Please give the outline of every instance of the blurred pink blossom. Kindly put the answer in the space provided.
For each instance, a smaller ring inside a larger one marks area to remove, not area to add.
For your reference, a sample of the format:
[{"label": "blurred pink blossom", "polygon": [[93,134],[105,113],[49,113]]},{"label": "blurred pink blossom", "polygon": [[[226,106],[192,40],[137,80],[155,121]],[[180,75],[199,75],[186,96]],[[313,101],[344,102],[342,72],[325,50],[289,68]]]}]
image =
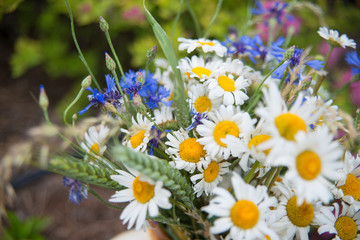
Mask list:
[{"label": "blurred pink blossom", "polygon": [[[328,67],[331,67],[336,65],[342,56],[343,55],[345,54],[345,50],[346,49],[337,47],[333,49],[327,64]],[[319,46],[319,50],[321,54],[325,57],[327,56],[329,49],[329,45],[324,39]]]},{"label": "blurred pink blossom", "polygon": [[136,6],[132,6],[131,8],[124,11],[123,10],[121,17],[122,15],[123,20],[127,21],[131,21],[139,23],[144,22],[146,19],[146,17],[144,13],[140,7]]}]

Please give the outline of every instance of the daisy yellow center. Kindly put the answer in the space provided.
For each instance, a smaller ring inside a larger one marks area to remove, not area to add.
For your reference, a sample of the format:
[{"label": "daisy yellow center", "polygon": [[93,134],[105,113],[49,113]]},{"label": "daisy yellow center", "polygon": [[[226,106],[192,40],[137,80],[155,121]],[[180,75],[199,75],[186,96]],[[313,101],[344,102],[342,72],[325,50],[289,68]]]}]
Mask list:
[{"label": "daisy yellow center", "polygon": [[305,201],[304,201],[302,205],[298,206],[297,203],[297,198],[298,197],[294,196],[293,197],[289,199],[287,204],[286,207],[287,215],[292,224],[298,227],[305,227],[309,225],[312,221],[314,217],[314,211],[313,206]]},{"label": "daisy yellow center", "polygon": [[138,132],[138,133],[131,137],[130,142],[133,149],[137,148],[143,141],[145,136],[145,130],[142,130]]},{"label": "daisy yellow center", "polygon": [[211,102],[209,98],[205,96],[201,96],[196,99],[194,106],[197,112],[201,113],[212,110],[211,109],[211,105],[212,106]]},{"label": "daisy yellow center", "polygon": [[304,131],[306,132],[307,127],[305,122],[298,116],[294,114],[290,113],[286,113],[280,115],[275,118],[275,124],[281,136],[288,140],[295,140],[295,136],[298,132],[299,131]]},{"label": "daisy yellow center", "polygon": [[352,218],[351,218],[347,216],[341,216],[341,217],[337,219],[335,223],[335,227],[338,233],[338,235],[341,239],[345,240],[349,240],[356,239],[357,233],[357,225]]},{"label": "daisy yellow center", "polygon": [[269,235],[265,235],[265,240],[271,240],[271,237]]},{"label": "daisy yellow center", "polygon": [[144,204],[145,203],[146,203],[153,198],[154,194],[154,185],[151,184],[147,182],[141,181],[140,180],[140,176],[137,176],[133,182],[132,187],[134,196],[137,201]]},{"label": "daisy yellow center", "polygon": [[100,150],[99,145],[100,144],[96,143],[92,145],[89,150],[89,153],[98,154],[99,154]]},{"label": "daisy yellow center", "polygon": [[230,215],[232,222],[238,227],[244,229],[250,229],[254,227],[257,224],[260,217],[260,212],[257,206],[252,202],[248,200],[238,200],[234,205],[231,210]]},{"label": "daisy yellow center", "polygon": [[221,139],[226,138],[226,137],[228,134],[238,137],[240,133],[240,131],[238,127],[234,122],[228,121],[222,121],[217,124],[214,130],[213,135],[216,142],[218,144],[223,147],[227,147],[227,145],[222,142],[221,143]]},{"label": "daisy yellow center", "polygon": [[208,77],[210,76],[211,72],[210,70],[203,67],[196,67],[192,69],[192,72],[196,74],[199,78],[202,78],[203,75],[206,75]]},{"label": "daisy yellow center", "polygon": [[235,81],[230,78],[226,76],[220,76],[218,79],[218,83],[220,87],[224,89],[226,91],[231,92],[235,90],[236,89],[235,86]]},{"label": "daisy yellow center", "polygon": [[[255,147],[264,142],[265,142],[271,138],[272,137],[268,135],[264,135],[263,134],[255,136],[249,141],[248,146],[248,148],[251,149],[253,145],[254,147],[255,145]],[[268,149],[264,151],[264,152],[267,156],[270,151],[270,149]]]},{"label": "daisy yellow center", "polygon": [[296,161],[296,167],[299,174],[303,179],[308,180],[312,180],[314,179],[320,174],[322,165],[319,156],[315,153],[311,151],[305,151],[303,152],[297,156]]},{"label": "daisy yellow center", "polygon": [[182,159],[187,162],[195,163],[199,162],[201,158],[205,156],[205,150],[203,149],[203,145],[202,145],[196,141],[198,139],[194,138],[190,138],[185,140],[180,144],[179,149],[179,154],[181,158]]},{"label": "daisy yellow center", "polygon": [[204,171],[204,180],[209,183],[214,181],[218,176],[219,172],[219,166],[217,162],[213,161],[207,166],[209,167],[205,170]]},{"label": "daisy yellow center", "polygon": [[343,185],[338,187],[340,190],[341,188],[345,196],[348,195],[352,196],[357,202],[360,198],[360,182],[358,178],[352,174],[348,174],[347,176],[346,183]]},{"label": "daisy yellow center", "polygon": [[208,42],[204,43],[206,42],[195,41],[198,43],[202,45],[202,46],[207,45],[212,46],[216,45],[212,42]]}]

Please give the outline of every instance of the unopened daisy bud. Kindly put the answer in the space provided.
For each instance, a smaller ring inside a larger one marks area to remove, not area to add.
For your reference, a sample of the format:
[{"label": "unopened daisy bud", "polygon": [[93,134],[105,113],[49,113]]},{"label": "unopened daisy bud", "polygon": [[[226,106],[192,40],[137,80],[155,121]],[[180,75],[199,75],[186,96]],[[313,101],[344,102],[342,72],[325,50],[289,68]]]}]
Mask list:
[{"label": "unopened daisy bud", "polygon": [[101,16],[100,15],[100,20],[99,22],[100,28],[103,32],[107,32],[109,29],[109,25],[105,19]]},{"label": "unopened daisy bud", "polygon": [[142,100],[141,96],[137,93],[136,92],[133,96],[133,101],[134,105],[138,106],[138,105],[142,104]]},{"label": "unopened daisy bud", "polygon": [[147,57],[149,62],[153,60],[153,58],[154,60],[157,54],[157,47],[156,45],[153,47],[149,50],[148,50],[146,55]]},{"label": "unopened daisy bud", "polygon": [[287,60],[291,59],[291,58],[293,55],[295,51],[295,46],[291,46],[293,47],[288,48],[284,54],[283,59],[283,60]]},{"label": "unopened daisy bud", "polygon": [[107,70],[114,71],[116,67],[116,65],[114,61],[109,55],[106,51],[105,53],[106,67],[109,69]]},{"label": "unopened daisy bud", "polygon": [[117,114],[118,113],[114,105],[108,102],[107,101],[104,105],[106,110],[110,112],[111,113]]},{"label": "unopened daisy bud", "polygon": [[78,118],[78,116],[75,112],[72,117],[73,121],[76,121]]},{"label": "unopened daisy bud", "polygon": [[146,81],[145,80],[144,76],[142,72],[139,71],[137,72],[136,81],[142,84]]},{"label": "unopened daisy bud", "polygon": [[40,104],[41,108],[46,109],[48,108],[49,102],[48,98],[43,85],[41,83],[40,87],[39,102],[39,106]]},{"label": "unopened daisy bud", "polygon": [[81,87],[85,89],[89,87],[91,84],[92,80],[91,75],[89,75],[85,78],[84,78],[81,84]]}]

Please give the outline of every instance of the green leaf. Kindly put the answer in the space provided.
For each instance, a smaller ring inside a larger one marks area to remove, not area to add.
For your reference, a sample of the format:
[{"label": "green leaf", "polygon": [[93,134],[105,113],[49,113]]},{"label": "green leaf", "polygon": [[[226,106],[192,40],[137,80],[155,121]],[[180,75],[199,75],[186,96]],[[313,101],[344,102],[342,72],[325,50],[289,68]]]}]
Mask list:
[{"label": "green leaf", "polygon": [[147,9],[145,5],[145,0],[144,0],[143,5],[145,10],[145,14],[149,23],[151,24],[154,33],[173,71],[175,76],[174,89],[174,106],[179,110],[174,112],[180,125],[182,127],[188,127],[190,120],[190,112],[187,104],[185,99],[185,91],[181,73],[177,66],[178,63],[174,49],[166,33]]}]

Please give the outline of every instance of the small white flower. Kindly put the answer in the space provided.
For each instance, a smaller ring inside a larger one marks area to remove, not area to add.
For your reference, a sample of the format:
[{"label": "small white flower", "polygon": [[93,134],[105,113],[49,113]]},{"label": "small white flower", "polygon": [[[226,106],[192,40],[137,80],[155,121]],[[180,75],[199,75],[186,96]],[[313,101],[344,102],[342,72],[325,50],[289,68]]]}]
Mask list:
[{"label": "small white flower", "polygon": [[192,109],[194,109],[199,113],[203,113],[212,111],[217,110],[221,103],[221,98],[214,99],[210,99],[209,97],[209,93],[205,87],[201,84],[193,84],[188,92],[189,100]]},{"label": "small white flower", "polygon": [[230,163],[226,161],[221,161],[221,159],[210,159],[209,164],[205,167],[200,168],[200,173],[198,174],[193,175],[190,179],[194,185],[193,187],[197,197],[199,197],[205,192],[206,195],[212,194],[212,192],[222,180],[222,175],[223,175],[229,172],[229,169]]},{"label": "small white flower", "polygon": [[214,234],[220,234],[229,231],[229,232],[225,239],[240,240],[264,239],[267,235],[271,240],[279,239],[277,235],[267,224],[265,220],[270,210],[269,208],[275,206],[277,202],[274,197],[269,197],[266,192],[267,188],[264,186],[257,186],[256,188],[251,185],[245,183],[240,176],[234,173],[231,180],[235,197],[225,189],[221,188],[214,188],[213,193],[217,196],[211,200],[209,205],[202,208],[202,210],[207,212],[210,218],[214,216],[219,217],[214,221],[214,225],[210,228],[210,232]]},{"label": "small white flower", "polygon": [[353,39],[349,39],[346,34],[342,34],[340,37],[338,31],[326,28],[327,27],[320,27],[319,31],[318,29],[318,34],[323,38],[327,40],[330,44],[337,46],[340,46],[344,48],[346,47],[350,47],[356,49],[356,44],[354,40]]},{"label": "small white flower", "polygon": [[136,151],[145,152],[147,148],[147,145],[150,139],[150,131],[154,123],[149,120],[145,117],[138,113],[136,119],[136,121],[134,117],[132,119],[132,124],[133,124],[129,129],[129,130],[122,129],[123,132],[127,133],[126,139],[124,144],[128,147],[135,150]]},{"label": "small white flower", "polygon": [[169,141],[165,142],[166,145],[171,146],[167,150],[168,153],[175,155],[174,161],[169,164],[176,169],[183,169],[191,173],[195,171],[196,168],[200,170],[204,165],[206,168],[209,162],[209,159],[205,159],[206,150],[204,150],[204,146],[199,143],[196,138],[190,138],[188,134],[184,129],[179,129],[181,130],[166,134]]},{"label": "small white flower", "polygon": [[318,232],[320,235],[326,233],[335,234],[335,237],[333,239],[337,240],[346,239],[360,239],[360,234],[358,233],[360,230],[360,212],[356,211],[354,207],[348,205],[341,201],[342,205],[340,207],[338,203],[334,203],[333,206],[325,206],[320,208],[320,213],[316,214],[315,221],[316,224],[319,225]]},{"label": "small white flower", "polygon": [[357,212],[360,208],[360,182],[359,178],[360,174],[360,156],[353,157],[351,153],[347,151],[345,154],[344,164],[345,164],[344,168],[339,171],[343,174],[336,184],[337,188],[333,190],[336,197],[341,199],[354,207]]},{"label": "small white flower", "polygon": [[180,51],[187,50],[187,53],[191,53],[193,51],[197,48],[202,48],[202,49],[205,53],[210,52],[215,52],[219,57],[223,57],[227,52],[227,48],[220,43],[219,41],[215,40],[208,40],[203,38],[197,39],[188,39],[180,37],[179,39],[178,37],[178,41],[182,43],[179,44],[179,49]]},{"label": "small white flower", "polygon": [[105,142],[109,132],[109,128],[101,124],[102,125],[96,126],[98,127],[93,126],[89,128],[87,132],[86,132],[84,136],[85,140],[86,141],[81,143],[81,147],[88,153],[93,154],[98,156],[102,156],[106,149]]},{"label": "small white flower", "polygon": [[202,137],[198,139],[198,142],[202,144],[209,155],[213,157],[224,157],[224,160],[228,158],[232,152],[239,152],[238,148],[245,149],[243,141],[239,140],[238,144],[236,145],[237,149],[232,149],[231,146],[224,143],[224,139],[226,139],[228,135],[232,135],[235,139],[240,138],[247,138],[253,130],[253,122],[247,112],[235,112],[233,106],[227,106],[221,105],[218,111],[208,113],[209,120],[205,119],[202,119],[202,124],[198,125],[196,129],[197,131]]},{"label": "small white flower", "polygon": [[332,182],[340,179],[342,175],[339,171],[343,166],[343,162],[340,161],[343,151],[338,142],[333,140],[333,135],[329,134],[328,128],[324,126],[311,133],[299,132],[295,137],[295,142],[289,144],[287,149],[284,149],[285,154],[277,156],[277,164],[287,166],[288,170],[284,177],[294,184],[294,190],[299,200],[300,204],[304,199],[309,202],[320,200],[327,203],[334,197],[331,192]]},{"label": "small white flower", "polygon": [[147,216],[156,217],[159,213],[159,208],[168,209],[172,206],[169,201],[171,194],[168,190],[162,187],[163,183],[159,181],[155,182],[145,176],[141,175],[136,171],[131,169],[128,169],[130,173],[122,170],[116,170],[120,175],[111,175],[111,179],[117,182],[122,186],[126,187],[126,189],[118,191],[108,200],[111,202],[130,202],[124,209],[119,218],[124,221],[124,224],[128,223],[127,229],[129,229],[136,223],[135,229],[140,230],[145,223]]}]

